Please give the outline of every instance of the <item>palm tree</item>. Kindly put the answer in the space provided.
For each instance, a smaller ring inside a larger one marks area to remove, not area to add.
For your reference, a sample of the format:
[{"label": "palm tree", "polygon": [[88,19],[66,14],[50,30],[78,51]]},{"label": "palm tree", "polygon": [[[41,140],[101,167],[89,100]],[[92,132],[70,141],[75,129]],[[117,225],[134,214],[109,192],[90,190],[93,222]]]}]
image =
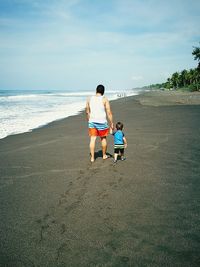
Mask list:
[{"label": "palm tree", "polygon": [[178,88],[179,82],[179,74],[180,73],[177,72],[173,73],[171,79],[173,87]]},{"label": "palm tree", "polygon": [[194,69],[190,69],[189,71],[189,75],[190,85],[193,84],[195,79],[194,78]]},{"label": "palm tree", "polygon": [[172,83],[171,78],[167,78],[167,84],[166,85],[168,89],[170,89],[172,85]]},{"label": "palm tree", "polygon": [[186,85],[190,85],[191,83],[190,84],[191,79],[191,76],[189,71],[187,71],[185,78],[186,76]]},{"label": "palm tree", "polygon": [[184,69],[181,73],[181,77],[182,85],[185,87],[187,83],[187,70]]},{"label": "palm tree", "polygon": [[198,67],[197,67],[200,72],[200,47],[194,47],[194,49],[192,53],[193,56],[194,54],[194,59],[198,61]]},{"label": "palm tree", "polygon": [[194,70],[194,74],[193,72],[194,77],[194,81],[197,89],[198,91],[200,88],[200,73],[197,68],[195,69]]}]

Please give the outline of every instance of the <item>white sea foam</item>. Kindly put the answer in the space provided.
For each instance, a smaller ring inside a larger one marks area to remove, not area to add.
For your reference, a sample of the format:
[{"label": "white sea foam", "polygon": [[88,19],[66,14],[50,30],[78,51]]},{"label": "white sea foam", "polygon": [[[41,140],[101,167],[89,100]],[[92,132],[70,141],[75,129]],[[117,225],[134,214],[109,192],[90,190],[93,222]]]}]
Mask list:
[{"label": "white sea foam", "polygon": [[14,100],[12,101],[18,100],[35,99],[41,99],[51,97],[70,97],[77,96],[75,97],[87,96],[91,95],[91,92],[83,92],[81,93],[72,92],[68,93],[60,93],[42,94],[34,94],[18,95],[4,96],[0,97],[0,101],[2,100],[4,101],[9,100],[7,101]]},{"label": "white sea foam", "polygon": [[[35,93],[32,91],[31,93],[22,94],[22,93],[16,94],[6,95],[6,93],[0,94],[0,139],[10,135],[32,131],[34,129],[50,123],[50,122],[78,114],[85,106],[85,102],[88,96],[92,95],[92,92],[69,92]],[[126,92],[107,91],[107,96],[109,100],[113,100],[121,97],[134,95],[139,93],[136,91],[131,90]]]},{"label": "white sea foam", "polygon": [[76,102],[78,103],[73,103],[66,105],[60,106],[51,110],[42,110],[34,111],[28,108],[18,109],[17,115],[16,115],[11,111],[8,113],[6,117],[1,120],[1,123],[0,138],[3,138],[9,135],[21,133],[30,131],[33,129],[40,127],[49,123],[53,121],[73,115],[78,114],[79,111],[84,108],[84,103],[82,102]]}]

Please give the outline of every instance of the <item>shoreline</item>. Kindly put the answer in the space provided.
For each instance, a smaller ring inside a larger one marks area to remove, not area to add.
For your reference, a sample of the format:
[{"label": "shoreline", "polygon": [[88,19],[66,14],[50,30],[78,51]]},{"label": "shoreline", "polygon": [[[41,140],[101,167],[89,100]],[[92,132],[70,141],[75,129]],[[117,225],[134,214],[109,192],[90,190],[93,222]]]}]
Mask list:
[{"label": "shoreline", "polygon": [[[12,135],[16,136],[15,135],[23,134],[35,131],[36,130],[44,127],[48,127],[48,125],[55,122],[64,120],[70,117],[76,116],[83,112],[84,112],[84,107],[82,108],[78,111],[77,110],[74,114],[70,115],[66,116],[68,117],[59,118],[49,122],[45,122],[45,123],[38,126],[34,128],[28,130],[24,132],[14,133],[12,133],[2,138],[0,138],[0,140],[7,138],[9,136],[14,136]],[[118,96],[117,98],[110,100],[110,102],[115,101],[124,97],[126,96]],[[136,94],[132,95],[130,96],[133,96],[138,95]],[[86,103],[86,99],[85,97],[85,101]],[[127,97],[129,97],[128,95]],[[91,93],[92,95],[92,92]]]},{"label": "shoreline", "polygon": [[[174,95],[149,93],[118,99],[111,102],[115,122],[119,120],[124,123],[124,132],[129,145],[125,151],[126,161],[113,164],[113,158],[102,161],[100,142],[96,146],[96,160],[92,165],[89,161],[89,138],[87,132],[87,124],[84,112],[49,124],[31,132],[9,136],[0,140],[0,207],[2,216],[0,222],[0,266],[43,266],[54,267],[69,266],[73,267],[102,266],[170,266],[195,267],[199,266],[199,228],[200,210],[199,189],[200,185],[199,178],[200,168],[199,164],[200,150],[200,105],[188,105],[187,97],[183,103],[174,102]],[[113,137],[108,135],[108,154],[113,155]]]},{"label": "shoreline", "polygon": [[[179,104],[186,105],[200,105],[200,92],[191,92],[171,91],[154,90],[150,91],[141,91],[139,94],[130,96],[120,97],[116,99],[110,101],[111,104],[113,101],[117,101],[123,98],[132,98],[132,97],[136,100],[142,105],[158,106],[161,105],[175,105]],[[6,139],[11,136],[15,136],[23,134],[27,134],[38,130],[47,127],[52,124],[61,121],[65,120],[71,117],[78,116],[82,113],[84,113],[84,108],[77,113],[78,114],[71,115],[67,117],[55,120],[48,123],[29,130],[30,131],[19,133],[17,133],[11,134],[5,137],[0,139],[0,141]],[[162,97],[165,97],[164,101],[163,102]],[[142,100],[140,99],[142,96]],[[168,99],[166,98],[169,97]]]}]

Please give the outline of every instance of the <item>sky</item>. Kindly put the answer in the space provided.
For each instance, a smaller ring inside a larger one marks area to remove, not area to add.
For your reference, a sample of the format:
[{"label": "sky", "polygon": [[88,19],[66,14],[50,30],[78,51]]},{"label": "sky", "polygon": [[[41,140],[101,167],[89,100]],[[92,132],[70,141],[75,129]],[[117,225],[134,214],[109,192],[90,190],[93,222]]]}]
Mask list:
[{"label": "sky", "polygon": [[17,89],[78,90],[92,90],[100,83],[110,90],[129,89],[156,83],[164,82],[173,72],[196,67],[197,63],[192,55],[193,47],[199,46],[200,38],[200,0],[92,0],[0,0],[0,89]]}]

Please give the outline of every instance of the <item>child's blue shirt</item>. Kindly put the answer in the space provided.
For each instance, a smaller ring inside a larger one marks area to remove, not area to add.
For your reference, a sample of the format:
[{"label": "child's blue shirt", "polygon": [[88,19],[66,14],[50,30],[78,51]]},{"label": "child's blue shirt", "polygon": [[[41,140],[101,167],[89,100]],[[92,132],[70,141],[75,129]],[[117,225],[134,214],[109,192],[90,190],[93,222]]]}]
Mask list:
[{"label": "child's blue shirt", "polygon": [[114,144],[116,145],[120,144],[124,144],[124,139],[123,141],[124,133],[120,130],[116,130],[118,131],[113,132],[114,140]]}]

